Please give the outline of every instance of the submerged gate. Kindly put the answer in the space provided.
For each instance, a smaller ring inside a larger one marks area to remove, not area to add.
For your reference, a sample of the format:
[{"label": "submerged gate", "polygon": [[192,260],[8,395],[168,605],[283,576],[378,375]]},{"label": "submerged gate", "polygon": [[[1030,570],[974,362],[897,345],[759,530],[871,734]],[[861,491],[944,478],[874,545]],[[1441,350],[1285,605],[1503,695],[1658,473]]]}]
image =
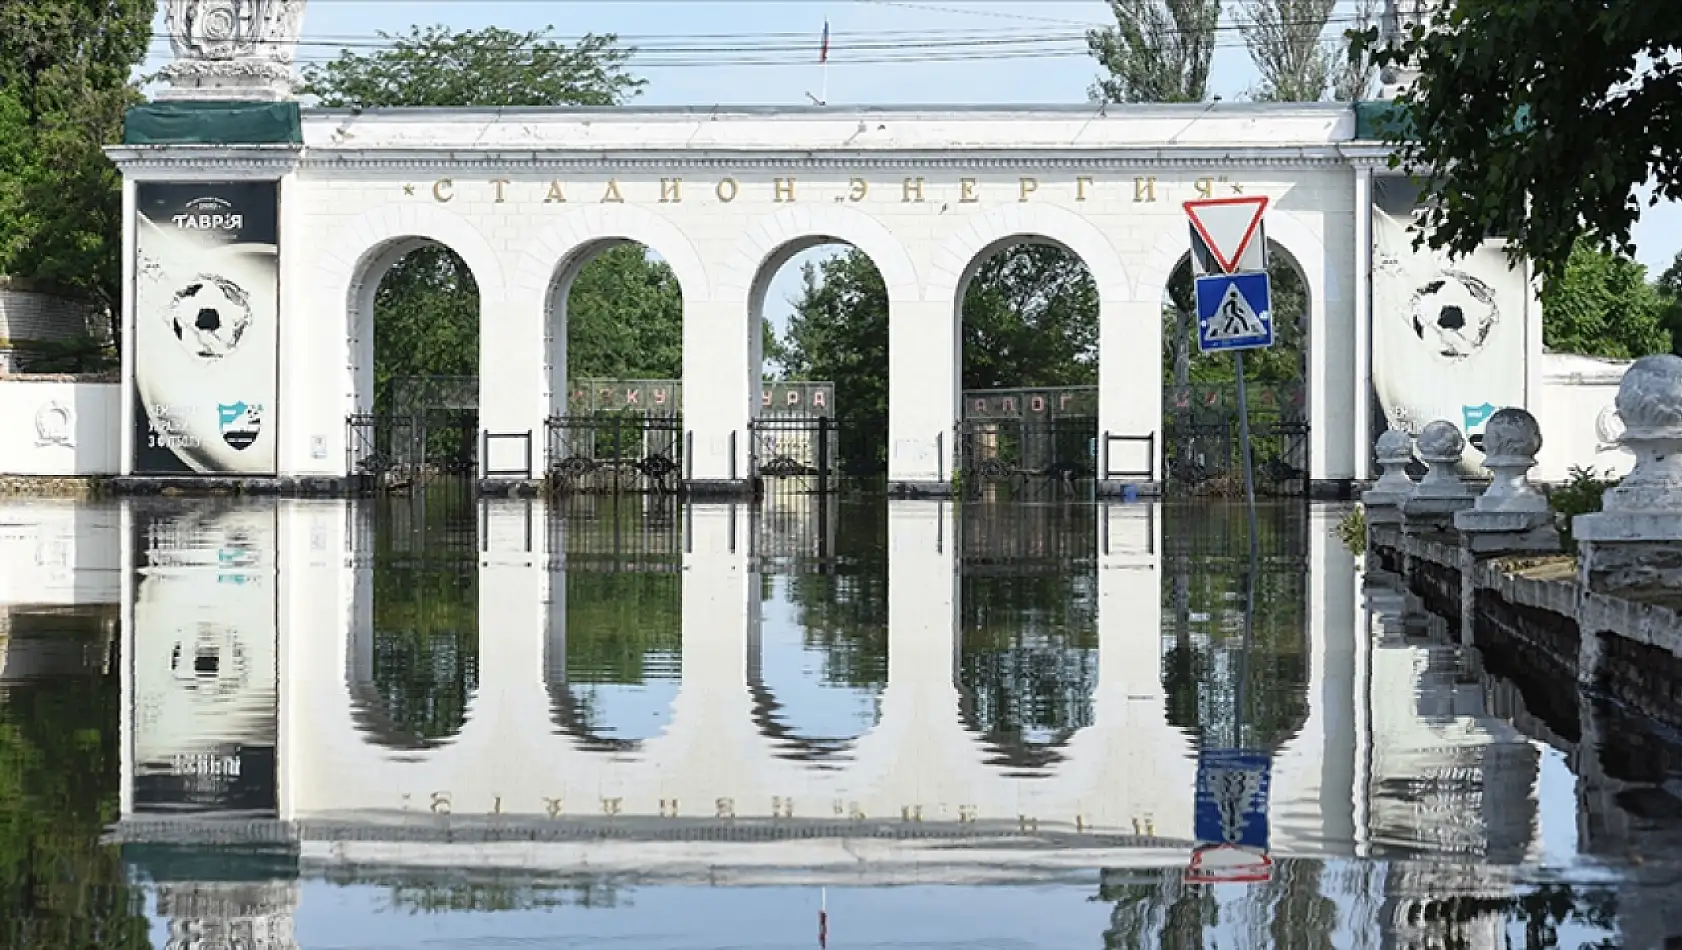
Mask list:
[{"label": "submerged gate", "polygon": [[[1168,491],[1179,493],[1232,494],[1242,485],[1241,430],[1235,382],[1193,383],[1170,391],[1163,427],[1163,469]],[[1278,495],[1305,495],[1308,490],[1310,430],[1306,406],[1306,390],[1300,382],[1276,385],[1250,383],[1247,393],[1252,454],[1257,493]]]},{"label": "submerged gate", "polygon": [[965,493],[973,495],[1000,488],[1040,494],[1072,494],[1078,483],[1096,474],[1097,432],[1097,387],[1084,386],[1025,389],[970,391],[963,395],[963,416],[959,424],[958,457],[959,474]]},{"label": "submerged gate", "polygon": [[469,496],[478,471],[479,445],[478,381],[473,377],[403,377],[391,379],[377,400],[374,411],[347,416],[349,467],[359,491],[365,494],[407,493],[420,489],[459,489]]}]

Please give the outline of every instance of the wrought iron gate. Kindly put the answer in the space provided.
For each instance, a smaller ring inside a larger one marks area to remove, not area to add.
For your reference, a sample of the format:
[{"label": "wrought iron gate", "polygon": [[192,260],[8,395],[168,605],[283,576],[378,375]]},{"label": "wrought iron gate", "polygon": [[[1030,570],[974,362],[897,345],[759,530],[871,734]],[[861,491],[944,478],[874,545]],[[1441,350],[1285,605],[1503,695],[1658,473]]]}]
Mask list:
[{"label": "wrought iron gate", "polygon": [[[1237,408],[1235,383],[1195,384],[1170,392],[1164,426],[1163,467],[1170,492],[1221,494],[1233,493],[1242,482],[1241,426]],[[1306,407],[1306,392],[1300,383],[1280,385],[1251,384],[1247,392],[1252,453],[1257,493],[1280,495],[1304,495],[1308,491],[1310,431]]]},{"label": "wrought iron gate", "polygon": [[973,495],[992,487],[1006,487],[1053,495],[1072,495],[1078,481],[1091,478],[1097,473],[1097,387],[1080,386],[1001,390],[974,390],[963,393],[963,417],[958,430],[958,473],[966,492]]},{"label": "wrought iron gate", "polygon": [[823,416],[785,415],[776,414],[761,417],[751,424],[751,465],[761,487],[785,493],[826,493],[836,489],[837,428],[834,419]]},{"label": "wrought iron gate", "polygon": [[362,491],[378,493],[401,492],[447,480],[469,485],[476,478],[478,462],[478,414],[476,409],[428,408],[351,415],[348,419],[349,470]]},{"label": "wrought iron gate", "polygon": [[1095,475],[1096,418],[1073,416],[1043,420],[1025,419],[966,419],[960,424],[959,469],[966,491],[976,493],[991,485],[1058,493],[1072,492],[1077,482]]},{"label": "wrought iron gate", "polygon": [[546,424],[549,465],[547,475],[551,490],[564,493],[675,493],[681,485],[684,446],[680,417],[673,415],[656,415],[633,412],[606,412],[548,418]]}]

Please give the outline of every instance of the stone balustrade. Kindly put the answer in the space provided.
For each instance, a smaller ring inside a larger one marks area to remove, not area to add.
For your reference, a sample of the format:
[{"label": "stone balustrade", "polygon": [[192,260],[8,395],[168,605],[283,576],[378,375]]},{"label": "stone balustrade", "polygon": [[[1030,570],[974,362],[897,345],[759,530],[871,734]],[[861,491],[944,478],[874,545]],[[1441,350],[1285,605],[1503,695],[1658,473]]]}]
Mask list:
[{"label": "stone balustrade", "polygon": [[[1484,467],[1491,475],[1486,487],[1464,479],[1458,467],[1467,439],[1451,421],[1437,420],[1423,427],[1416,440],[1406,431],[1390,430],[1378,436],[1376,455],[1383,474],[1363,496],[1368,554],[1375,569],[1395,571],[1438,610],[1461,619],[1461,640],[1471,646],[1480,616],[1512,611],[1529,616],[1537,650],[1568,644],[1573,676],[1586,686],[1616,690],[1614,679],[1647,680],[1660,667],[1682,680],[1682,358],[1660,354],[1635,361],[1621,381],[1615,407],[1624,427],[1618,442],[1636,458],[1633,470],[1604,496],[1602,511],[1575,516],[1570,526],[1578,547],[1574,564],[1566,552],[1549,498],[1528,480],[1544,441],[1537,419],[1522,408],[1503,408],[1490,417],[1483,434]],[[1608,654],[1642,659],[1625,676],[1608,668]],[[1416,454],[1429,470],[1415,483],[1406,471]],[[1661,718],[1682,724],[1682,710],[1667,700]]]}]

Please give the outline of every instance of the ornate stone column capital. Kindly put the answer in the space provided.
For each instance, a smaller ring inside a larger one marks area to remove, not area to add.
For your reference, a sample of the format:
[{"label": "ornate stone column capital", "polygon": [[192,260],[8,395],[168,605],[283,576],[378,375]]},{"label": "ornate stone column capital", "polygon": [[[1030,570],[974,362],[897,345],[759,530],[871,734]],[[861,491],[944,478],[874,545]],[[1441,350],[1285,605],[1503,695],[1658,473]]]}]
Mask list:
[{"label": "ornate stone column capital", "polygon": [[159,72],[171,86],[157,95],[159,100],[217,100],[278,101],[293,97],[292,65],[307,0],[164,0],[164,15],[175,59]]}]

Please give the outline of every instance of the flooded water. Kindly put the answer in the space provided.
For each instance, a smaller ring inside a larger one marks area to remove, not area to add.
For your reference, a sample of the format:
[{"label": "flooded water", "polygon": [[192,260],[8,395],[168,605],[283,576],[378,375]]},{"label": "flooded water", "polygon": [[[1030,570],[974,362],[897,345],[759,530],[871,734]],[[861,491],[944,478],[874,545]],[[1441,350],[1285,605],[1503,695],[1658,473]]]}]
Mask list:
[{"label": "flooded water", "polygon": [[1494,948],[1682,947],[1682,741],[1541,674],[1511,642],[1467,647],[1390,578],[1367,575],[1336,537],[1343,508],[1276,504],[1262,510],[1260,556],[1250,561],[1241,510],[1217,505],[952,503],[780,498],[752,507],[590,497],[555,503],[412,497],[379,501],[4,503],[0,524],[0,948],[385,947],[867,948]]}]

